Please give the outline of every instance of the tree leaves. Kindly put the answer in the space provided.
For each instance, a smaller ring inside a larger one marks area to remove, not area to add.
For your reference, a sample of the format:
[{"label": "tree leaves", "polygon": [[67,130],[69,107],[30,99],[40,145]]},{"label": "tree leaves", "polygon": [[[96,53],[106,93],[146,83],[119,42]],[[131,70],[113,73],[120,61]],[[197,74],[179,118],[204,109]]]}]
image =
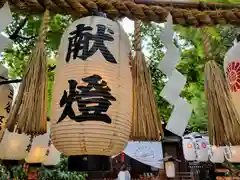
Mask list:
[{"label": "tree leaves", "polygon": [[[207,122],[208,118],[207,111],[207,103],[204,92],[204,65],[207,60],[204,53],[203,46],[202,35],[199,28],[189,27],[185,27],[176,25],[174,26],[175,32],[175,41],[177,45],[181,44],[181,60],[177,67],[178,70],[187,77],[187,83],[185,87],[181,93],[181,95],[191,102],[194,108],[194,111],[189,122],[189,128],[193,131],[207,131]],[[151,62],[149,67],[151,71],[152,79],[159,110],[162,120],[166,121],[168,120],[172,110],[172,107],[164,99],[160,97],[160,93],[164,86],[166,82],[166,77],[161,71],[157,69],[157,65],[161,60],[164,56],[165,48],[161,42],[159,34],[161,33],[162,27],[153,23],[148,25],[143,25],[142,29],[143,39],[148,41],[146,49],[151,53],[149,58]],[[207,32],[211,35],[210,41],[212,49],[212,53],[216,60],[221,64],[222,64],[225,54],[230,47],[232,46],[232,42],[236,35],[236,29],[232,26],[218,26],[207,28]]]}]

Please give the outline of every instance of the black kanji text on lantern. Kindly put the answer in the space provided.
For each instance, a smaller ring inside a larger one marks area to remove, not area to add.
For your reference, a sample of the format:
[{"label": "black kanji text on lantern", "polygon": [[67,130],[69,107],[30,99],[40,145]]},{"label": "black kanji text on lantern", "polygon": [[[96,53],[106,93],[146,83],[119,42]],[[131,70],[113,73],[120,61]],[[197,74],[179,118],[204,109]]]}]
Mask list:
[{"label": "black kanji text on lantern", "polygon": [[[117,63],[117,62],[112,54],[108,49],[104,43],[104,41],[114,41],[114,38],[111,36],[115,33],[111,29],[106,27],[106,26],[101,24],[97,24],[97,32],[96,34],[92,34],[88,31],[92,31],[94,29],[90,26],[85,26],[85,24],[79,24],[76,26],[76,30],[73,31],[68,34],[71,36],[67,39],[69,40],[68,49],[66,57],[66,62],[69,62],[72,55],[73,61],[77,58],[84,60],[91,56],[98,50],[99,50],[107,61],[113,63]],[[93,46],[89,49],[90,40],[91,41],[93,41]],[[106,29],[107,31],[109,33],[106,33]]]},{"label": "black kanji text on lantern", "polygon": [[[111,123],[111,118],[106,114],[111,103],[110,101],[116,101],[116,98],[109,93],[112,90],[107,86],[107,82],[103,80],[101,76],[93,74],[93,75],[82,79],[82,81],[88,85],[82,87],[81,85],[77,86],[78,84],[76,80],[68,80],[69,86],[69,93],[65,90],[62,97],[60,101],[60,107],[63,107],[65,105],[64,109],[57,123],[61,122],[64,119],[68,116],[71,119],[77,122],[90,121],[101,121],[107,123]],[[74,101],[78,104],[79,115],[75,115],[75,113],[72,107]]]},{"label": "black kanji text on lantern", "polygon": [[8,96],[9,101],[7,103],[4,109],[5,109],[5,111],[9,114],[11,109],[11,105],[13,98],[13,90],[10,90],[10,92]]},{"label": "black kanji text on lantern", "polygon": [[2,130],[3,120],[5,117],[4,116],[0,116],[0,130]]}]

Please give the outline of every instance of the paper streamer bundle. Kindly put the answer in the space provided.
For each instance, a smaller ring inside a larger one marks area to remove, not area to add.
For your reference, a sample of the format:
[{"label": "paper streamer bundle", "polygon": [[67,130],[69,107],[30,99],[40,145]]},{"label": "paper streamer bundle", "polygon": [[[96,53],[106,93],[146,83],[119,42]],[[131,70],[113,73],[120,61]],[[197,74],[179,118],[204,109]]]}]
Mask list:
[{"label": "paper streamer bundle", "polygon": [[180,52],[173,42],[173,34],[174,36],[173,25],[172,16],[169,14],[167,18],[167,22],[165,23],[165,27],[163,31],[160,35],[162,41],[167,49],[167,51],[163,59],[159,63],[158,67],[164,74],[168,76],[168,81],[162,91],[161,91],[160,95],[172,105],[174,106],[173,111],[168,121],[166,128],[168,130],[179,136],[182,136],[185,130],[192,113],[192,106],[183,98],[179,96],[186,83],[186,77],[176,70],[176,66],[180,60]]},{"label": "paper streamer bundle", "polygon": [[150,73],[146,63],[144,55],[141,51],[140,23],[140,21],[135,21],[135,48],[136,52],[134,60],[132,65],[133,87],[133,102],[134,108],[133,110],[132,129],[130,138],[133,140],[159,140],[160,136],[163,137],[163,132],[162,127],[160,122],[160,118],[155,100],[154,93],[152,86],[152,81]]},{"label": "paper streamer bundle", "polygon": [[233,105],[226,80],[223,75],[222,71],[218,66],[215,61],[208,61],[205,66],[205,91],[208,102],[208,114],[209,126],[208,130],[209,134],[210,144],[218,146],[222,146],[231,144],[232,145],[240,145],[240,131],[239,133],[240,125],[240,121],[236,110]]},{"label": "paper streamer bundle", "polygon": [[49,20],[49,12],[47,9],[44,14],[43,21],[39,33],[39,38],[35,48],[32,52],[28,64],[22,83],[20,86],[18,94],[12,110],[9,116],[8,122],[7,123],[7,127],[10,132],[13,132],[16,124],[16,130],[17,132],[35,135],[42,134],[46,133],[47,127],[47,119],[46,121],[47,115],[47,66],[44,41],[46,37],[47,32],[47,28]]}]

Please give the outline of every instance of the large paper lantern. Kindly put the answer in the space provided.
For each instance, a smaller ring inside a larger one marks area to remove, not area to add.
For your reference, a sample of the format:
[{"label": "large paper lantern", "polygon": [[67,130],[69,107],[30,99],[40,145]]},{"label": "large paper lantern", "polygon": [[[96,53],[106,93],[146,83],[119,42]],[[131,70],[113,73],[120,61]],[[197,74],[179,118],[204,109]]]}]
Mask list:
[{"label": "large paper lantern", "polygon": [[197,157],[196,155],[196,160],[199,162],[207,162],[208,160],[208,152],[209,140],[206,138],[197,138],[195,142],[196,151]]},{"label": "large paper lantern", "polygon": [[216,163],[223,163],[224,161],[224,146],[218,146],[220,147],[214,146],[208,146],[209,154],[209,158],[211,162]]},{"label": "large paper lantern", "polygon": [[80,19],[72,23],[63,34],[58,53],[55,81],[53,89],[53,94],[51,116],[51,135],[53,143],[58,150],[73,159],[73,156],[81,155],[80,159],[91,160],[98,162],[121,152],[127,144],[129,137],[131,128],[132,110],[132,79],[129,64],[130,43],[127,35],[119,23],[103,17],[92,16]]},{"label": "large paper lantern", "polygon": [[233,104],[234,104],[239,115],[240,115],[240,43],[235,43],[235,45],[231,48],[229,50],[226,54],[225,56],[224,63],[224,69],[228,84],[230,89],[230,93],[232,97]]},{"label": "large paper lantern", "polygon": [[[0,140],[2,139],[5,128],[6,121],[10,112],[11,107],[13,98],[13,87],[9,84],[2,84],[4,85],[0,85]],[[0,82],[8,79],[8,71],[5,67],[0,64]]]},{"label": "large paper lantern", "polygon": [[195,161],[197,157],[196,151],[193,139],[187,137],[183,137],[182,144],[183,148],[183,152],[185,160],[190,161]]},{"label": "large paper lantern", "polygon": [[30,164],[38,164],[43,162],[45,157],[45,155],[48,149],[48,145],[50,132],[50,128],[49,125],[50,125],[49,123],[47,124],[48,128],[47,133],[35,137],[33,136],[30,137],[30,141],[27,149],[28,153],[27,157],[25,159],[26,162]]},{"label": "large paper lantern", "polygon": [[47,167],[52,166],[53,166],[57,165],[60,161],[60,156],[61,154],[55,147],[52,143],[51,140],[49,140],[48,149],[46,153],[43,161],[42,164]]},{"label": "large paper lantern", "polygon": [[240,146],[225,146],[224,149],[224,153],[225,157],[229,162],[238,163],[240,162]]}]

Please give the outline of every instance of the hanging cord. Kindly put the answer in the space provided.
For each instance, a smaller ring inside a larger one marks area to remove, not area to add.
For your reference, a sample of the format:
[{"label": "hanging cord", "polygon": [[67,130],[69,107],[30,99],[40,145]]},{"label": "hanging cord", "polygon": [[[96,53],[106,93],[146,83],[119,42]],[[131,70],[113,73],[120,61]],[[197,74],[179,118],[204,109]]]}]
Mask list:
[{"label": "hanging cord", "polygon": [[44,14],[43,19],[39,32],[39,37],[38,35],[39,39],[39,43],[44,43],[47,35],[48,30],[48,26],[50,19],[50,13],[48,9],[47,8]]},{"label": "hanging cord", "polygon": [[137,21],[134,21],[135,30],[134,31],[134,50],[137,51],[141,51],[142,47],[141,49],[141,21],[139,20],[135,20]]},{"label": "hanging cord", "polygon": [[211,51],[212,53],[211,42],[210,44],[210,39],[209,35],[210,36],[205,27],[202,27],[200,30],[201,32],[203,43],[204,52],[205,56],[208,60],[214,60],[214,56],[213,58]]}]

